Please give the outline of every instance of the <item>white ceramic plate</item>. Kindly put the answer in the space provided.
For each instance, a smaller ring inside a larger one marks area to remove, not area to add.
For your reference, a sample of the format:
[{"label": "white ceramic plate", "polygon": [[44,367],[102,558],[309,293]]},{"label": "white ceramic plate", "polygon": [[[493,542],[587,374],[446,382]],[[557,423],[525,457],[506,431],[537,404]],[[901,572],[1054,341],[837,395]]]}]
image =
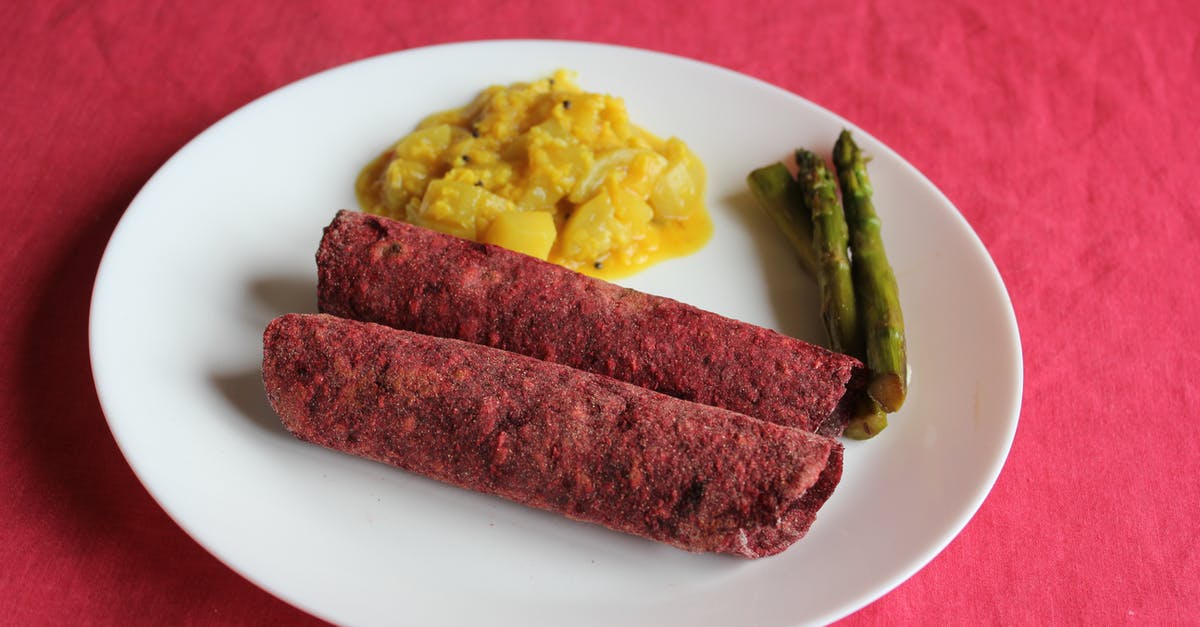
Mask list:
[{"label": "white ceramic plate", "polygon": [[807,537],[779,556],[755,561],[685,552],[441,484],[299,442],[285,433],[265,401],[259,375],[262,329],[278,313],[315,311],[315,252],[321,231],[339,207],[354,207],[353,180],[364,164],[429,112],[462,105],[486,85],[537,79],[561,66],[577,70],[583,88],[622,95],[635,122],[659,134],[681,136],[708,166],[716,236],[701,253],[656,267],[624,283],[813,341],[822,341],[814,289],[797,269],[787,246],[746,192],[743,178],[751,168],[785,157],[798,145],[828,149],[846,121],[799,97],[737,73],[678,57],[624,48],[567,42],[507,41],[438,46],[382,56],[324,72],[269,94],[227,117],[192,141],[162,167],[134,200],[113,235],[97,276],[91,314],[91,354],[99,398],[120,448],[147,489],[177,523],[218,558],[266,590],[318,616],[341,623],[584,625],[790,625],[833,621],[882,596],[928,562],[962,529],[984,499],[1002,467],[1016,429],[1022,382],[1021,352],[1012,308],[995,266],[964,218],[926,178],[866,132],[853,129],[867,154],[889,251],[901,289],[913,371],[909,401],[883,434],[870,442],[847,442],[844,478]]}]

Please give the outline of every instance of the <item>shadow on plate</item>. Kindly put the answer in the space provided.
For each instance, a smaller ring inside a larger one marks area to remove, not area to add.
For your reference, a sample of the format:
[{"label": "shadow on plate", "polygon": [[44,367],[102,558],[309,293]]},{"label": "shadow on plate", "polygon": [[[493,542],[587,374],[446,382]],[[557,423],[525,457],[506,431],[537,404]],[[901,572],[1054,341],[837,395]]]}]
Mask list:
[{"label": "shadow on plate", "polygon": [[250,302],[255,306],[253,310],[267,313],[271,318],[287,313],[317,313],[317,283],[314,269],[313,276],[283,275],[258,277],[250,280],[247,288]]},{"label": "shadow on plate", "polygon": [[210,375],[209,381],[227,402],[251,423],[271,433],[291,438],[290,433],[285,429],[267,400],[260,370],[255,369],[241,372]]},{"label": "shadow on plate", "polygon": [[778,229],[768,214],[760,207],[747,187],[738,192],[722,198],[721,202],[732,209],[731,213],[739,219],[751,235],[754,243],[753,252],[757,254],[762,275],[766,284],[771,308],[779,322],[779,332],[814,344],[825,345],[826,338],[820,318],[819,295],[815,280],[804,272],[785,237]]},{"label": "shadow on plate", "polygon": [[[268,323],[277,316],[289,313],[315,313],[317,309],[317,286],[315,272],[309,275],[291,274],[263,275],[249,279],[245,286],[245,304],[242,316],[252,337],[260,338]],[[250,422],[270,432],[290,437],[268,402],[263,384],[260,364],[262,343],[257,343],[253,352],[256,358],[255,365],[233,370],[214,371],[209,374],[209,382],[232,407]]]}]

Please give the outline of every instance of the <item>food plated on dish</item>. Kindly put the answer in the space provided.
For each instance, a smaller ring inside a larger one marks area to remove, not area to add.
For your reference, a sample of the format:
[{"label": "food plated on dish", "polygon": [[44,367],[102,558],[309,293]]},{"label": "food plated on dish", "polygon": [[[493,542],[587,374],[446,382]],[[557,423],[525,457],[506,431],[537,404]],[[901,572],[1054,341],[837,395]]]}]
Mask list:
[{"label": "food plated on dish", "polygon": [[[198,136],[161,168],[132,202],[111,239],[96,279],[90,333],[96,390],[117,444],[148,492],[188,534],[225,564],[277,596],[335,623],[473,624],[498,620],[531,624],[777,625],[830,622],[882,595],[921,567],[959,532],[988,493],[1010,444],[1020,400],[1020,350],[1011,305],[987,252],[958,211],[922,174],[873,136],[801,97],[747,76],[671,55],[597,44],[533,41],[456,44],[385,55],[315,75],[249,104]],[[353,183],[361,169],[432,112],[469,103],[484,84],[511,84],[552,73],[558,67],[575,68],[590,90],[624,96],[630,118],[665,137],[678,136],[703,160],[712,237],[694,253],[654,264],[614,282],[816,344],[826,344],[816,283],[799,269],[795,251],[746,188],[747,170],[785,158],[799,145],[824,153],[846,127],[867,154],[888,251],[900,288],[913,375],[903,407],[869,443],[844,439],[843,477],[802,540],[771,558],[752,560],[689,552],[467,490],[457,489],[378,463],[300,442],[288,433],[266,399],[261,375],[263,330],[280,313],[318,313],[314,252],[337,209],[357,206]],[[478,602],[458,603],[466,590]],[[763,601],[746,608],[747,594]]]},{"label": "food plated on dish", "polygon": [[[886,260],[862,157],[845,131],[834,151],[851,220],[845,218],[833,179],[812,152],[797,151],[798,177],[785,171],[771,188],[757,169],[747,177],[750,187],[783,229],[822,286],[824,316],[834,352],[786,335],[578,272],[609,267],[627,274],[680,249],[665,233],[708,233],[700,160],[677,138],[664,142],[628,123],[621,98],[583,92],[561,70],[549,79],[486,89],[468,107],[430,116],[363,170],[355,187],[365,210],[399,218],[340,210],[325,229],[316,256],[320,315],[288,314],[272,320],[264,335],[263,379],[271,405],[291,433],[302,440],[402,468],[438,480],[695,551],[731,553],[754,558],[777,554],[804,536],[842,477],[842,432],[864,439],[876,435],[904,400],[904,340],[894,277]],[[895,339],[899,350],[866,350]],[[857,317],[856,296],[866,305]]]}]

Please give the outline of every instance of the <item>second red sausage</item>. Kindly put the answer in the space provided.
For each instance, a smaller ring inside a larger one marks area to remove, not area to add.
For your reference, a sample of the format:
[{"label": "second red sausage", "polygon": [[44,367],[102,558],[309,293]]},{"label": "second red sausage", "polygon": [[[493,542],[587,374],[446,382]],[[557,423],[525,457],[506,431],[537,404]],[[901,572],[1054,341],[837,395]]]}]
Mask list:
[{"label": "second red sausage", "polygon": [[604,375],[687,400],[713,405],[790,426],[827,433],[840,432],[830,419],[853,373],[862,366],[857,360],[770,330],[706,311],[677,301],[629,289],[495,246],[484,245],[393,220],[357,212],[341,211],[326,229],[317,254],[320,312],[433,335],[483,344]]}]

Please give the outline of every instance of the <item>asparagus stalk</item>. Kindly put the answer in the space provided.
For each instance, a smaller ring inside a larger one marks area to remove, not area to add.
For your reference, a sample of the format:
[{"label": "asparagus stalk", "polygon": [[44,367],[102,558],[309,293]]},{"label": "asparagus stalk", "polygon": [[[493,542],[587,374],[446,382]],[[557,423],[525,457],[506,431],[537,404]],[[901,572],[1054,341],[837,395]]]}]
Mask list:
[{"label": "asparagus stalk", "polygon": [[849,238],[847,224],[833,175],[822,158],[805,149],[797,149],[795,153],[798,170],[797,179],[803,191],[806,204],[810,211],[813,230],[812,247],[815,251],[819,266],[817,277],[821,298],[822,318],[833,350],[861,358],[863,350],[849,256]]},{"label": "asparagus stalk", "polygon": [[818,272],[817,257],[812,245],[812,222],[803,200],[801,188],[783,163],[775,163],[753,170],[747,177],[747,184],[760,206],[768,213],[791,244],[804,270],[814,277]]},{"label": "asparagus stalk", "polygon": [[863,440],[872,438],[888,426],[887,414],[879,404],[867,394],[862,394],[856,401],[853,413],[844,430],[844,435],[852,439]]},{"label": "asparagus stalk", "polygon": [[854,142],[849,131],[843,130],[835,144],[833,158],[840,182],[846,218],[849,226],[853,279],[861,314],[864,333],[866,364],[872,375],[867,392],[888,413],[897,411],[904,402],[907,391],[907,371],[905,331],[894,273],[887,259],[881,236],[881,225],[872,202],[872,189],[860,149]]}]

